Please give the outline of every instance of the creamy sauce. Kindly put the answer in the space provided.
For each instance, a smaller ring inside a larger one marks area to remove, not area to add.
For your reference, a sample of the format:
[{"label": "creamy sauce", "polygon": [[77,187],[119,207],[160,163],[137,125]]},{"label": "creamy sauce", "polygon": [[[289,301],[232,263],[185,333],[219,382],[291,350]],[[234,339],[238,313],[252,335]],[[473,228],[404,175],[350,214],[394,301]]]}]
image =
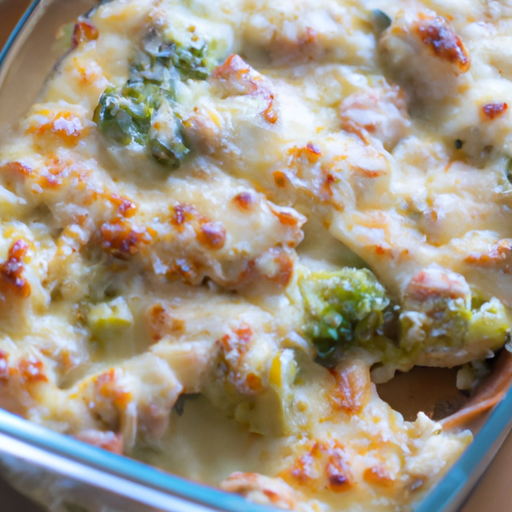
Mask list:
[{"label": "creamy sauce", "polygon": [[489,357],[507,341],[510,332],[512,228],[510,169],[511,145],[510,8],[493,1],[224,0],[220,2],[164,0],[115,0],[101,4],[74,26],[71,47],[39,99],[0,151],[0,405],[33,421],[110,450],[134,456],[182,476],[239,493],[256,502],[297,510],[385,511],[410,509],[457,458],[471,438],[469,432],[445,432],[424,414],[409,422],[378,397],[374,384],[415,366],[464,367],[466,389]]}]

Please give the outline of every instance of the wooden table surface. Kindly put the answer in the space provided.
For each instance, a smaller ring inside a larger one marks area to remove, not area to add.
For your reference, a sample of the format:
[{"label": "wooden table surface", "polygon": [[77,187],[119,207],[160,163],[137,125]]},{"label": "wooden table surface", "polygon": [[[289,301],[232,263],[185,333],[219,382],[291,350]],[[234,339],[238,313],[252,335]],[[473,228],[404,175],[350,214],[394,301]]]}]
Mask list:
[{"label": "wooden table surface", "polygon": [[[461,512],[512,512],[512,435],[509,435],[500,451],[482,480],[476,488]],[[30,0],[0,0],[0,48],[28,4]],[[5,482],[0,479],[0,512],[43,512],[43,510],[10,488]]]}]

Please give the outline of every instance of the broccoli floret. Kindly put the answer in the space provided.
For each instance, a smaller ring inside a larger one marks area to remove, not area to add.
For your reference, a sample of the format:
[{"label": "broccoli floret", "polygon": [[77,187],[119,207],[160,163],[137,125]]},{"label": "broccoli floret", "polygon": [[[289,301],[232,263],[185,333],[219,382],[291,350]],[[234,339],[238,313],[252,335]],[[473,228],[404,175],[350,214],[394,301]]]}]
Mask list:
[{"label": "broccoli floret", "polygon": [[509,314],[501,302],[495,298],[485,302],[473,291],[461,275],[439,268],[433,267],[421,271],[412,279],[406,291],[400,316],[400,348],[405,359],[414,360],[421,355],[420,361],[430,363],[437,358],[439,354],[444,354],[442,362],[454,365],[480,357],[486,357],[488,350],[495,350],[504,344],[510,327]]},{"label": "broccoli floret", "polygon": [[510,331],[511,321],[510,313],[498,299],[494,298],[486,302],[475,295],[462,277],[454,273],[438,269],[426,269],[413,278],[400,307],[393,304],[371,271],[346,268],[336,272],[313,272],[299,278],[299,288],[304,301],[305,316],[304,333],[317,349],[317,361],[327,366],[334,366],[347,351],[363,349],[370,354],[375,362],[390,364],[395,368],[407,369],[418,362],[429,364],[442,353],[443,364],[454,365],[487,356],[487,351],[499,349],[505,342]]},{"label": "broccoli floret", "polygon": [[124,145],[135,143],[144,147],[149,154],[161,163],[177,169],[189,151],[183,139],[181,122],[174,112],[167,94],[157,87],[151,84],[137,84],[129,83],[119,91],[113,88],[106,89],[94,114],[94,119],[103,134],[113,140]]},{"label": "broccoli floret", "polygon": [[101,97],[93,119],[98,125],[103,134],[121,144],[126,145],[135,142],[141,145],[145,144],[146,135],[150,127],[151,119],[154,108],[149,104],[138,98],[128,96],[126,88],[119,90],[111,87],[105,91]]},{"label": "broccoli floret", "polygon": [[492,298],[490,301],[486,302],[476,309],[473,309],[472,316],[467,337],[467,343],[474,343],[484,341],[488,344],[490,350],[494,350],[502,346],[507,340],[509,336],[511,324],[510,319],[510,314],[506,307],[496,298]]},{"label": "broccoli floret", "polygon": [[178,75],[183,79],[207,80],[214,65],[214,61],[209,57],[207,44],[201,37],[193,36],[187,44],[172,40],[153,29],[143,38],[141,53],[132,65],[132,72],[141,74],[144,78],[158,81],[162,83],[165,70],[169,70],[169,75]]},{"label": "broccoli floret", "polygon": [[465,300],[461,298],[449,299],[440,297],[433,300],[426,301],[420,304],[412,304],[404,303],[404,310],[400,316],[401,333],[400,346],[407,352],[414,352],[418,346],[443,346],[447,347],[462,346],[466,339],[471,322],[472,312]]},{"label": "broccoli floret", "polygon": [[390,301],[383,287],[369,270],[345,268],[335,272],[319,271],[299,278],[299,287],[304,301],[306,316],[304,330],[307,337],[312,340],[317,350],[318,360],[328,366],[336,364],[341,352],[358,343],[365,344],[370,341],[371,335],[385,324],[387,311]]},{"label": "broccoli floret", "polygon": [[123,145],[135,143],[143,147],[156,161],[176,169],[190,151],[183,136],[182,123],[174,108],[175,102],[175,84],[177,80],[184,79],[204,80],[208,77],[213,64],[208,56],[208,46],[203,40],[197,37],[192,38],[189,46],[168,39],[153,28],[144,38],[130,69],[130,78],[122,88],[109,87],[101,97],[93,118],[103,135]]},{"label": "broccoli floret", "polygon": [[502,303],[495,297],[487,302],[472,307],[461,299],[441,299],[411,308],[411,304],[404,304],[405,308],[400,315],[400,349],[398,361],[407,367],[418,361],[422,364],[442,364],[448,366],[453,366],[480,358],[488,357],[489,351],[495,351],[504,345],[509,335],[511,324],[510,314]]},{"label": "broccoli floret", "polygon": [[175,168],[179,167],[181,162],[190,151],[185,144],[182,134],[182,124],[178,117],[174,115],[172,108],[168,102],[165,100],[153,114],[153,123],[149,132],[147,146],[149,153],[159,162]]},{"label": "broccoli floret", "polygon": [[172,60],[173,64],[180,73],[183,78],[188,78],[200,80],[204,80],[208,78],[212,67],[207,55],[207,45],[201,41],[196,41],[188,47],[184,47],[183,45],[177,45]]}]

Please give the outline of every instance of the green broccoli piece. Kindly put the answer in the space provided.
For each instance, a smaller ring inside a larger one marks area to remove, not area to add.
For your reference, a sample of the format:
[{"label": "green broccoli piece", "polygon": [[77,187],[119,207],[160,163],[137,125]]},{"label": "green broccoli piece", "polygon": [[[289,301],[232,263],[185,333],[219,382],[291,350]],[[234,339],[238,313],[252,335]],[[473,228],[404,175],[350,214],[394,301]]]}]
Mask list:
[{"label": "green broccoli piece", "polygon": [[440,346],[449,347],[462,346],[466,339],[471,322],[472,312],[466,301],[462,298],[450,299],[440,297],[418,304],[403,303],[404,310],[400,316],[401,333],[400,346],[407,352],[414,352],[418,346],[424,347]]},{"label": "green broccoli piece", "polygon": [[144,99],[130,94],[130,89],[128,86],[119,91],[112,87],[108,88],[102,95],[98,106],[95,111],[93,119],[96,122],[103,134],[121,144],[126,145],[135,142],[141,145],[145,145],[146,135],[149,130],[154,107],[149,101],[144,101]]},{"label": "green broccoli piece", "polygon": [[180,167],[181,162],[190,151],[184,141],[182,134],[182,125],[180,120],[174,114],[169,102],[164,101],[154,113],[152,126],[148,134],[147,148],[150,154],[159,162],[174,168]]},{"label": "green broccoli piece", "polygon": [[209,56],[208,45],[202,38],[193,35],[187,45],[170,39],[153,28],[145,36],[142,43],[142,52],[132,65],[132,71],[141,74],[144,78],[157,81],[162,84],[162,76],[165,75],[165,70],[169,70],[171,75],[178,75],[182,79],[207,80],[215,63]]},{"label": "green broccoli piece", "polygon": [[510,313],[506,307],[496,298],[492,298],[490,301],[486,302],[476,309],[472,310],[472,317],[467,337],[467,343],[473,343],[485,341],[491,350],[495,350],[503,345],[509,337],[511,324]]},{"label": "green broccoli piece", "polygon": [[181,45],[177,45],[173,58],[173,63],[180,73],[183,78],[187,78],[201,80],[207,79],[210,73],[212,67],[207,56],[207,45],[203,42],[195,42],[188,48]]},{"label": "green broccoli piece", "polygon": [[[350,351],[363,349],[374,357],[374,361],[386,364],[391,363],[398,368],[409,368],[423,357],[437,357],[436,353],[442,352],[444,362],[450,360],[457,365],[460,358],[468,360],[485,357],[488,351],[500,348],[506,341],[510,331],[511,314],[496,297],[486,302],[472,292],[466,282],[453,281],[449,289],[442,288],[445,283],[444,274],[436,270],[420,274],[419,280],[413,280],[412,291],[407,293],[400,308],[393,304],[382,286],[370,271],[345,268],[335,272],[314,272],[300,277],[298,283],[304,303],[305,314],[304,333],[317,349],[317,362],[329,367],[336,365],[344,354]],[[425,285],[420,281],[425,278]]]},{"label": "green broccoli piece", "polygon": [[365,345],[371,342],[372,335],[388,321],[390,301],[385,290],[369,270],[346,268],[335,272],[319,271],[299,279],[299,288],[304,301],[306,316],[304,330],[306,335],[316,347],[319,361],[328,366],[335,365],[342,351],[359,343]]},{"label": "green broccoli piece", "polygon": [[499,349],[505,342],[511,325],[509,315],[504,305],[498,299],[493,298],[486,302],[476,294],[471,292],[469,288],[463,296],[452,297],[434,292],[423,300],[417,300],[406,297],[403,304],[403,309],[400,315],[400,347],[405,358],[412,359],[424,352],[435,352],[439,350],[454,353],[462,349],[468,353],[485,357],[487,351]]},{"label": "green broccoli piece", "polygon": [[109,87],[101,97],[93,118],[103,135],[123,145],[135,143],[143,147],[157,161],[172,168],[177,168],[190,151],[184,138],[182,123],[174,108],[175,102],[175,85],[177,80],[184,79],[206,80],[214,64],[208,56],[208,45],[195,35],[188,46],[168,39],[153,28],[146,35],[130,67],[130,78],[122,88]]}]

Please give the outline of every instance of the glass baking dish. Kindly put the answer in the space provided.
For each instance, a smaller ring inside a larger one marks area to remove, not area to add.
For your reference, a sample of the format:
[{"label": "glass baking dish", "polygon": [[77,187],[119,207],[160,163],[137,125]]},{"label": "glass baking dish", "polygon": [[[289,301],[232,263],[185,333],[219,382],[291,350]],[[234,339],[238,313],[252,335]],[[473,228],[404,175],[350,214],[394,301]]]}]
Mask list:
[{"label": "glass baking dish", "polygon": [[[240,497],[177,477],[131,459],[107,452],[38,426],[0,409],[0,471],[14,487],[54,512],[204,512],[218,510],[233,512],[262,512],[269,509],[246,501]],[[58,28],[94,6],[95,0],[35,0],[28,9],[0,54],[0,140],[35,100],[47,77],[63,51],[54,38]],[[490,463],[512,426],[512,390],[509,390],[501,402],[495,407],[469,447],[446,475],[415,508],[415,512],[456,512]]]}]

